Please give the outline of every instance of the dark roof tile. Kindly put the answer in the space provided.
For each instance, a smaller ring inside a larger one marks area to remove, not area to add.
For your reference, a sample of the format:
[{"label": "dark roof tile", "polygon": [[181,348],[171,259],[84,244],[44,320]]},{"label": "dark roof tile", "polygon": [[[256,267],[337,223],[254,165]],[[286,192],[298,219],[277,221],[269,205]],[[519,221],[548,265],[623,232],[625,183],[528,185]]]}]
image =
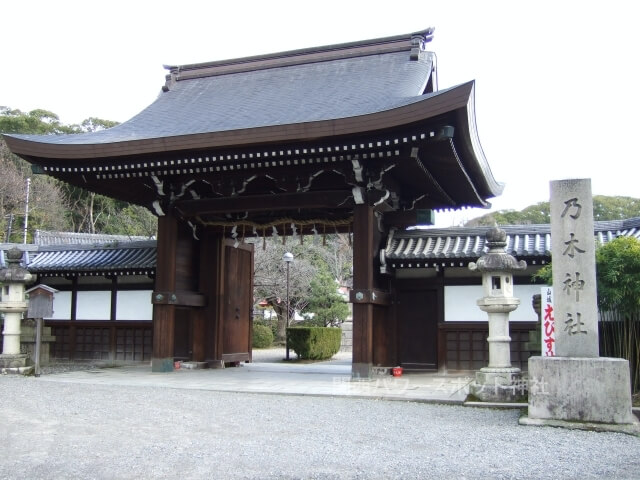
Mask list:
[{"label": "dark roof tile", "polygon": [[116,235],[106,234],[100,234],[69,232],[62,232],[39,230],[35,230],[33,243],[37,245],[79,245],[83,244],[88,245],[94,245],[118,242],[144,241],[149,239],[147,237],[139,236]]},{"label": "dark roof tile", "polygon": [[[485,235],[489,227],[455,227],[442,229],[419,229],[404,231],[394,231],[388,236],[387,243],[382,256],[389,265],[400,262],[407,267],[411,261],[411,266],[432,266],[445,260],[460,259],[467,261],[474,261],[485,253]],[[500,226],[507,234],[506,252],[514,256],[548,261],[551,257],[551,243],[550,224],[542,225],[510,225]],[[631,236],[640,239],[640,217],[623,220],[594,222],[594,234],[597,242],[602,245],[620,236]]]},{"label": "dark roof tile", "polygon": [[156,241],[140,241],[138,242],[123,242],[111,245],[74,245],[42,246],[37,253],[32,256],[28,269],[34,273],[81,275],[86,274],[140,274],[147,275],[155,272],[156,262]]},{"label": "dark roof tile", "polygon": [[396,51],[290,65],[218,75],[180,79],[180,73],[167,91],[160,93],[156,101],[129,121],[110,129],[86,134],[49,136],[15,135],[16,137],[52,144],[99,144],[252,128],[330,120],[377,113],[417,102],[438,94],[422,95],[433,68],[433,55],[425,51],[417,61],[410,59],[409,50]]}]

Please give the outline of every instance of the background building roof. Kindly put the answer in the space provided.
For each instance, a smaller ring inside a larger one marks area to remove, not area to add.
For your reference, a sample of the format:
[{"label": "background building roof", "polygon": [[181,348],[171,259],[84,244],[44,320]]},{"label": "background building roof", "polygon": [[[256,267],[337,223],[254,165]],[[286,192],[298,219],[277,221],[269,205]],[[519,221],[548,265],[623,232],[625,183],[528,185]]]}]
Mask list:
[{"label": "background building roof", "polygon": [[[33,251],[27,252],[29,270],[33,272],[60,275],[99,275],[106,274],[125,275],[132,274],[149,275],[155,273],[156,259],[156,240],[136,241],[115,241],[111,235],[111,243],[98,245],[92,244],[71,244],[53,245],[27,246]],[[486,252],[486,233],[490,227],[454,227],[443,229],[420,229],[404,231],[393,231],[388,237],[386,246],[381,252],[382,268],[419,268],[441,266],[465,266],[471,261],[475,261]],[[537,225],[508,225],[500,227],[507,233],[507,253],[535,264],[551,261],[551,247],[550,224]],[[630,236],[640,239],[640,217],[623,220],[594,222],[594,233],[596,241],[602,245],[620,236]],[[0,251],[0,266],[4,266],[4,251]],[[7,250],[8,246],[4,244],[0,250]]]},{"label": "background building roof", "polygon": [[82,233],[72,232],[60,232],[40,230],[35,230],[33,243],[40,246],[51,245],[97,245],[118,242],[145,241],[151,239],[143,236],[135,236],[119,235]]}]

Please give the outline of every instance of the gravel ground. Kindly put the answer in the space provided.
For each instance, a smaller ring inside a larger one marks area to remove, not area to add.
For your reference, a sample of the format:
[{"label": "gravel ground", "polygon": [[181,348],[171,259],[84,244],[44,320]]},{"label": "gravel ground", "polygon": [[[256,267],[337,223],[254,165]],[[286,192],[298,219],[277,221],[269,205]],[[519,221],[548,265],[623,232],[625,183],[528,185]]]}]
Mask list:
[{"label": "gravel ground", "polygon": [[535,478],[545,479],[640,478],[640,438],[622,434],[575,431],[545,427],[517,426],[519,411],[478,409],[462,407],[356,399],[246,394],[141,387],[97,386],[44,382],[32,377],[0,376],[0,479],[92,479],[191,478],[268,479],[432,478],[436,479]]}]

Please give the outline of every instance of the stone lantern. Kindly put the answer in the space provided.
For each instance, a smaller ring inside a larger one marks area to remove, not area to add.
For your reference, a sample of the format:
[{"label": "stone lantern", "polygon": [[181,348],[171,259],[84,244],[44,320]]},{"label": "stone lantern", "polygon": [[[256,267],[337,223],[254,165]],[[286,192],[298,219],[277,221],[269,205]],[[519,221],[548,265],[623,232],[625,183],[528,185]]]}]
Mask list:
[{"label": "stone lantern", "polygon": [[28,374],[34,366],[27,366],[28,355],[20,353],[21,318],[28,308],[28,304],[25,298],[25,285],[33,282],[33,276],[25,269],[20,266],[22,251],[14,247],[6,253],[7,268],[0,269],[0,312],[4,317],[3,340],[3,350],[0,356],[0,372],[5,373],[17,373]]},{"label": "stone lantern", "polygon": [[488,314],[489,335],[487,340],[489,344],[489,365],[476,372],[476,380],[471,386],[471,393],[484,401],[516,401],[525,394],[520,369],[511,366],[509,326],[509,314],[519,306],[520,300],[513,296],[513,272],[526,269],[526,261],[518,261],[506,252],[506,232],[496,227],[487,232],[486,238],[489,251],[475,263],[469,263],[469,269],[481,272],[484,296],[476,301],[479,308]]}]

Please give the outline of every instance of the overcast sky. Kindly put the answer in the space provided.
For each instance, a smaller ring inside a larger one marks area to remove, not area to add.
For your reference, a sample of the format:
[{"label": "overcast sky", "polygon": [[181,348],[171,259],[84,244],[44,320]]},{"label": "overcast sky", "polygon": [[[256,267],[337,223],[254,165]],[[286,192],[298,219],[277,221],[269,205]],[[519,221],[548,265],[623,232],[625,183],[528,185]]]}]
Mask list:
[{"label": "overcast sky", "polygon": [[[519,209],[536,202],[548,200],[549,180],[567,178],[592,178],[593,194],[640,197],[638,156],[634,141],[640,136],[638,81],[638,21],[632,1],[455,1],[371,0],[271,1],[112,0],[105,2],[60,0],[54,1],[6,0],[0,4],[3,72],[0,76],[0,105],[27,111],[40,107],[58,114],[63,123],[78,123],[91,116],[124,122],[155,100],[164,82],[164,65],[189,64],[408,33],[432,26],[437,30],[429,49],[437,52],[440,89],[476,79],[476,117],[481,143],[496,180],[506,183],[504,195],[492,200],[493,209]],[[448,226],[487,212],[469,210],[453,215],[436,215],[438,225]]]}]

